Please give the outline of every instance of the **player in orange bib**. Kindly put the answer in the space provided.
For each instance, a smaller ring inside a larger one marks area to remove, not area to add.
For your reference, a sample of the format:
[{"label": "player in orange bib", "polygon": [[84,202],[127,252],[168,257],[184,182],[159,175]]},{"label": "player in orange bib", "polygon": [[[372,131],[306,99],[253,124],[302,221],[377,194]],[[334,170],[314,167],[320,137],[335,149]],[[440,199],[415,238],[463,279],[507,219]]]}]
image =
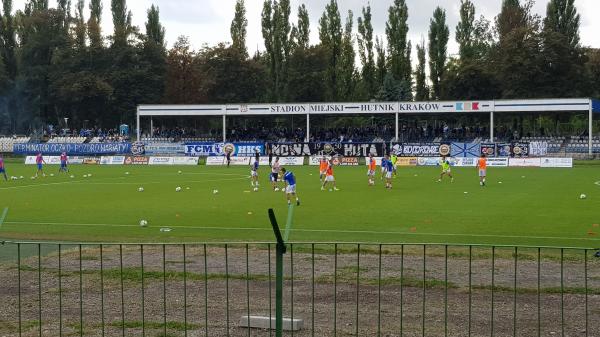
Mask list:
[{"label": "player in orange bib", "polygon": [[376,168],[376,161],[372,154],[369,154],[368,165],[368,174],[367,172],[368,178],[368,182],[369,186],[374,186],[375,182],[375,178],[374,180]]},{"label": "player in orange bib", "polygon": [[[330,160],[327,167],[326,172],[326,176],[322,186],[321,190],[325,190],[328,183],[331,183],[333,186],[333,190],[338,191],[340,190],[336,187],[336,182],[333,173],[333,160]],[[331,193],[332,189],[329,189]]]},{"label": "player in orange bib", "polygon": [[482,154],[478,161],[477,166],[479,173],[480,184],[481,186],[485,186],[486,180],[486,174],[487,164],[486,155]]},{"label": "player in orange bib", "polygon": [[319,178],[322,183],[324,182],[324,178],[325,178],[328,165],[328,163],[326,158],[325,156],[321,158],[320,163],[319,170],[320,176]]}]

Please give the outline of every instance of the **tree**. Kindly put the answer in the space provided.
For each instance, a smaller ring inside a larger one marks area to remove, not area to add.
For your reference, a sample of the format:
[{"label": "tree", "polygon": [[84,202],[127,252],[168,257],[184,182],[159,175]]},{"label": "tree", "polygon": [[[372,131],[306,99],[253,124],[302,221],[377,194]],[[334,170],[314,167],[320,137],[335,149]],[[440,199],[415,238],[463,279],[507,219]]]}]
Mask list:
[{"label": "tree", "polygon": [[543,91],[546,86],[546,75],[544,71],[544,57],[542,49],[543,43],[541,35],[541,19],[532,13],[533,1],[528,1],[521,6],[517,0],[505,0],[501,12],[496,19],[496,31],[500,37],[492,52],[491,61],[487,66],[493,69],[495,77],[501,85],[503,98],[535,98],[548,97]]},{"label": "tree", "polygon": [[128,44],[128,40],[131,33],[133,33],[133,29],[131,21],[132,19],[132,15],[131,11],[127,11],[126,0],[111,0],[111,7],[114,29],[113,41],[113,45],[119,46],[123,46]]},{"label": "tree", "polygon": [[324,82],[327,66],[327,52],[323,46],[319,45],[315,46],[309,46],[307,49],[299,48],[292,54],[290,61],[289,86],[289,102],[321,102],[326,100],[326,90]]},{"label": "tree", "polygon": [[430,77],[432,88],[431,95],[432,99],[440,99],[441,89],[440,84],[443,79],[445,69],[447,54],[447,45],[449,37],[449,32],[448,27],[446,24],[446,16],[445,11],[439,7],[437,7],[434,12],[433,17],[430,21],[429,36],[429,63]]},{"label": "tree", "polygon": [[340,79],[338,87],[338,98],[341,100],[352,100],[355,89],[355,57],[353,33],[353,15],[352,11],[348,11],[342,42],[339,69],[339,77]]},{"label": "tree", "polygon": [[215,47],[208,47],[203,49],[198,56],[199,70],[202,75],[201,87],[209,102],[225,104],[251,102],[256,102],[260,100],[264,97],[264,88],[266,88],[266,68],[259,62],[252,59],[248,60],[243,57],[238,49],[224,45],[226,44],[220,44]]},{"label": "tree", "polygon": [[164,103],[169,104],[184,104],[207,103],[208,101],[205,95],[202,95],[201,86],[201,76],[197,62],[195,53],[190,47],[189,41],[185,36],[180,36],[167,54],[167,67],[165,89]]},{"label": "tree", "polygon": [[376,37],[375,44],[375,48],[377,56],[375,75],[376,87],[378,90],[383,84],[385,76],[387,72],[387,68],[386,57],[385,47],[382,40]]},{"label": "tree", "polygon": [[269,92],[270,99],[278,102],[285,101],[287,90],[287,78],[288,60],[291,50],[292,44],[291,27],[289,21],[290,11],[289,0],[282,0],[280,2],[269,0],[265,0],[262,13],[262,31],[269,67],[269,73],[271,80],[271,84]]},{"label": "tree", "polygon": [[160,102],[164,94],[166,71],[166,66],[165,29],[160,21],[160,13],[159,8],[152,5],[147,14],[147,20],[145,24],[146,30],[146,35],[143,44],[140,57],[140,69],[145,70],[147,79],[138,85],[144,86],[144,103],[148,104]]},{"label": "tree", "polygon": [[165,29],[160,22],[160,12],[159,8],[152,5],[147,14],[147,21],[145,25],[146,29],[146,37],[147,41],[152,43],[158,46],[164,47],[165,43]]},{"label": "tree", "polygon": [[309,19],[309,15],[305,5],[303,3],[298,9],[298,21],[297,26],[293,27],[296,46],[297,48],[306,49],[309,47],[310,23]]},{"label": "tree", "polygon": [[74,31],[75,33],[75,46],[81,50],[85,48],[86,36],[87,31],[86,30],[86,25],[83,12],[85,4],[84,0],[78,0],[76,8],[75,25]]},{"label": "tree", "polygon": [[367,98],[370,99],[374,98],[376,93],[375,62],[374,58],[373,29],[371,20],[372,18],[370,5],[362,8],[363,17],[358,17],[358,37],[359,55],[362,66],[362,82],[366,92]]},{"label": "tree", "polygon": [[475,15],[475,7],[471,0],[461,0],[460,15],[460,20],[456,27],[456,40],[459,45],[459,53],[461,60],[471,59],[474,53],[473,51]]},{"label": "tree", "polygon": [[0,29],[0,39],[2,42],[2,55],[7,76],[12,80],[15,80],[17,74],[17,70],[16,47],[17,49],[15,26],[14,18],[12,14],[12,0],[3,0],[3,16],[1,16]]},{"label": "tree", "polygon": [[233,19],[231,23],[230,31],[232,40],[232,47],[239,51],[239,55],[245,59],[249,56],[248,55],[246,43],[247,29],[248,22],[246,18],[246,10],[244,0],[237,0],[235,7],[235,14]]},{"label": "tree", "polygon": [[328,62],[325,79],[327,98],[332,101],[338,101],[338,86],[340,83],[339,72],[342,53],[342,31],[340,14],[338,8],[337,0],[330,0],[326,7],[324,12],[319,22],[319,35],[321,44],[327,52],[328,58]]},{"label": "tree", "polygon": [[412,97],[411,88],[407,86],[405,81],[397,81],[394,77],[392,73],[386,73],[383,84],[376,98],[381,101],[401,101],[410,100],[410,97]]},{"label": "tree", "polygon": [[410,46],[407,36],[409,29],[407,21],[408,19],[408,9],[405,0],[394,0],[394,4],[388,9],[388,20],[386,23],[386,33],[388,44],[389,71],[391,72],[395,79],[409,83],[413,82],[411,81]]},{"label": "tree", "polygon": [[544,23],[544,29],[550,31],[562,34],[571,48],[577,48],[579,44],[580,38],[579,33],[580,17],[574,4],[574,0],[550,0],[547,6],[547,14]]},{"label": "tree", "polygon": [[422,39],[421,43],[417,45],[417,54],[418,64],[414,76],[415,74],[416,88],[415,86],[416,95],[415,97],[416,101],[425,101],[429,100],[429,89],[426,82],[427,77],[426,74],[426,48],[424,39]]},{"label": "tree", "polygon": [[90,8],[90,17],[88,20],[88,35],[90,43],[90,48],[97,50],[103,47],[103,42],[101,32],[101,25],[102,9],[103,9],[101,0],[91,0],[89,8]]},{"label": "tree", "polygon": [[512,30],[523,27],[527,26],[527,17],[525,12],[525,8],[521,6],[519,0],[503,0],[500,14],[496,17],[496,31],[498,35],[500,42],[502,42]]}]

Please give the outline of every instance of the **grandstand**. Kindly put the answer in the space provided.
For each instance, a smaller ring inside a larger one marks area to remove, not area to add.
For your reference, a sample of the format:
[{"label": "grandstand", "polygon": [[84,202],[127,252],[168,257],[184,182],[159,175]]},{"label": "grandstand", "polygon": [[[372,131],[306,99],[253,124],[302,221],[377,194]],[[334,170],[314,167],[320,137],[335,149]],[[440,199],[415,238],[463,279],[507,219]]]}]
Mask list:
[{"label": "grandstand", "polygon": [[[538,99],[528,100],[425,102],[312,103],[280,104],[196,105],[140,105],[137,110],[137,139],[162,142],[186,142],[188,138],[200,141],[217,141],[214,128],[196,137],[181,136],[194,131],[185,128],[167,129],[154,127],[154,119],[165,121],[166,118],[184,119],[199,118],[211,119],[211,125],[217,117],[221,119],[221,131],[219,141],[308,142],[322,141],[329,142],[440,142],[444,141],[483,142],[527,141],[547,143],[549,153],[569,152],[590,155],[600,152],[600,145],[595,141],[598,137],[588,138],[594,131],[593,112],[600,112],[600,102],[592,99]],[[512,128],[510,123],[523,123],[522,117],[543,114],[577,115],[583,120],[587,118],[587,129],[574,130],[569,134],[554,134],[549,136],[530,127],[534,132],[524,132],[522,124]],[[360,126],[344,125],[344,121],[353,118],[358,119],[369,124]],[[150,128],[141,123],[142,118],[149,118]],[[463,119],[452,126],[445,120]],[[273,125],[272,121],[285,121],[284,126]],[[157,133],[161,135],[171,135],[166,137],[155,137]]]}]

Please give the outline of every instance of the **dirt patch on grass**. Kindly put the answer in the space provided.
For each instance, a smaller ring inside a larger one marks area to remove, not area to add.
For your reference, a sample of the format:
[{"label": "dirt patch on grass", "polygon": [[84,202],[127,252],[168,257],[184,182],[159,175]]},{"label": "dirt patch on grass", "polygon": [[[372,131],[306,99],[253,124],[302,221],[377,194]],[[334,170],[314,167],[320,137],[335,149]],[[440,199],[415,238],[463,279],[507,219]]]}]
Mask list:
[{"label": "dirt patch on grass", "polygon": [[[297,336],[390,336],[422,336],[424,327],[427,336],[467,336],[470,329],[472,336],[499,336],[535,336],[541,326],[541,335],[563,334],[570,336],[600,336],[600,324],[596,318],[600,316],[600,260],[588,253],[587,262],[582,252],[545,250],[536,250],[484,249],[446,248],[394,247],[378,247],[349,245],[314,247],[310,245],[293,245],[285,256],[284,316],[304,319],[305,329],[293,334]],[[224,336],[247,336],[249,331],[238,326],[240,317],[247,314],[268,316],[275,311],[275,246],[193,245],[183,246],[143,246],[131,246],[98,246],[70,247],[43,256],[40,261],[35,257],[0,265],[0,336],[17,336],[20,329],[23,336],[37,336],[41,325],[43,335],[87,336],[128,336],[185,336]],[[250,336],[271,336],[268,330],[250,330]]]}]

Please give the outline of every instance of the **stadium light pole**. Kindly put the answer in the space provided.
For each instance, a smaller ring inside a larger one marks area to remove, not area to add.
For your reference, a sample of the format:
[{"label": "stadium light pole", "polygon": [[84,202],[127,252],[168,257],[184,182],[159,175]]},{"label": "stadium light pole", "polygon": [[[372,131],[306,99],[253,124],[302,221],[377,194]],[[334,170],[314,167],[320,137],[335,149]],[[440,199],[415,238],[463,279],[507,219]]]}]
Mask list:
[{"label": "stadium light pole", "polygon": [[226,141],[226,116],[224,113],[222,116],[222,139],[225,144]]},{"label": "stadium light pole", "polygon": [[395,141],[398,142],[399,134],[399,114],[397,111],[395,114]]},{"label": "stadium light pole", "polygon": [[137,107],[136,122],[136,131],[137,137],[136,141],[140,141],[141,140],[140,119],[140,113],[139,106]]},{"label": "stadium light pole", "polygon": [[310,115],[311,114],[307,113],[306,118],[306,133],[305,142],[307,142],[308,143],[310,139]]},{"label": "stadium light pole", "polygon": [[490,142],[494,142],[494,109],[493,106],[490,112]]},{"label": "stadium light pole", "polygon": [[589,125],[588,136],[589,156],[591,157],[593,154],[593,108],[592,99],[589,99]]}]

